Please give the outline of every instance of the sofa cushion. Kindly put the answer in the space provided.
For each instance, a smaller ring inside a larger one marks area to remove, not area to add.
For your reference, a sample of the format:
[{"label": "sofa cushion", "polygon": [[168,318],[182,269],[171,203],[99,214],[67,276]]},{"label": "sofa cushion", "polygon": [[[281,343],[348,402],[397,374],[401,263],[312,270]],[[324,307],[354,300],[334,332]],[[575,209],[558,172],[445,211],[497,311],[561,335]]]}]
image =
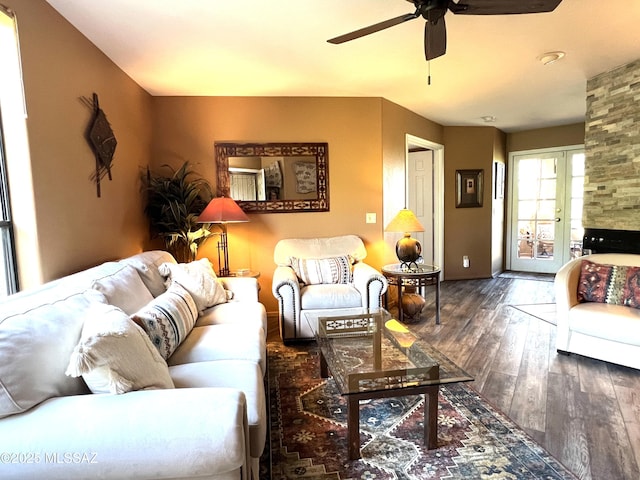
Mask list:
[{"label": "sofa cushion", "polygon": [[263,375],[266,371],[266,345],[263,332],[259,329],[249,329],[242,325],[223,324],[199,327],[195,327],[184,342],[180,345],[168,360],[169,366],[198,362],[220,360],[249,360],[260,365]]},{"label": "sofa cushion", "polygon": [[196,326],[200,326],[226,324],[234,324],[244,326],[250,328],[261,328],[265,337],[267,332],[267,314],[264,305],[258,302],[227,302],[207,309],[199,315],[196,321]]},{"label": "sofa cushion", "polygon": [[[97,297],[81,293],[76,293],[63,297],[59,297],[49,303],[40,303],[38,295],[34,295],[30,306],[21,312],[12,311],[10,315],[0,316],[0,351],[3,359],[0,363],[0,418],[25,411],[49,398],[87,393],[87,387],[81,379],[72,378],[65,375],[70,356],[80,337],[86,311]],[[24,295],[25,305],[29,297]]]},{"label": "sofa cushion", "polygon": [[352,263],[351,258],[347,255],[333,257],[312,259],[313,258],[304,258],[290,257],[291,266],[302,283],[309,285],[320,284],[347,284],[352,282]]},{"label": "sofa cushion", "polygon": [[130,315],[132,314],[153,300],[153,296],[143,282],[136,269],[130,265],[122,264],[121,268],[114,273],[95,279],[92,286],[106,297],[108,303],[121,309],[126,313]]},{"label": "sofa cushion", "polygon": [[132,320],[146,331],[154,345],[164,359],[169,358],[178,346],[182,343],[194,326],[198,314],[195,302],[187,290],[179,284],[175,283],[169,287],[167,291],[154,299],[148,304],[131,316]]},{"label": "sofa cushion", "polygon": [[252,361],[234,360],[217,360],[219,361],[200,362],[174,366],[170,367],[170,373],[176,388],[232,388],[240,390],[245,394],[247,401],[247,411],[250,434],[250,456],[256,458],[261,457],[265,444],[267,427],[266,404],[263,376],[258,364]]},{"label": "sofa cushion", "polygon": [[138,272],[142,280],[153,296],[156,297],[166,291],[165,278],[159,271],[159,267],[164,263],[177,263],[175,259],[169,252],[161,250],[152,250],[143,252],[121,260],[119,262],[133,266]]},{"label": "sofa cushion", "polygon": [[199,312],[203,311],[207,308],[227,301],[227,295],[222,285],[217,278],[210,261],[206,258],[189,263],[179,264],[165,263],[161,265],[159,270],[161,274],[165,276],[167,280],[167,285],[172,282],[176,282],[182,285],[191,295],[195,301]]},{"label": "sofa cushion", "polygon": [[168,366],[143,330],[130,319],[128,315],[115,306],[104,304],[94,304],[87,310],[81,337],[70,358],[66,374],[73,377],[82,376],[92,393],[109,393],[120,394],[136,390],[173,388],[173,383],[169,375]]},{"label": "sofa cushion", "polygon": [[640,308],[640,267],[599,264],[586,260],[582,260],[580,275],[578,285],[578,301],[604,303]]},{"label": "sofa cushion", "polygon": [[355,287],[351,285],[337,284],[326,284],[322,285],[312,285],[306,286],[301,289],[301,307],[303,310],[316,309],[329,309],[358,307],[362,307],[362,296]]},{"label": "sofa cushion", "polygon": [[575,306],[568,312],[568,319],[570,331],[629,345],[640,346],[640,309],[630,308],[624,306],[604,303],[583,303]]}]

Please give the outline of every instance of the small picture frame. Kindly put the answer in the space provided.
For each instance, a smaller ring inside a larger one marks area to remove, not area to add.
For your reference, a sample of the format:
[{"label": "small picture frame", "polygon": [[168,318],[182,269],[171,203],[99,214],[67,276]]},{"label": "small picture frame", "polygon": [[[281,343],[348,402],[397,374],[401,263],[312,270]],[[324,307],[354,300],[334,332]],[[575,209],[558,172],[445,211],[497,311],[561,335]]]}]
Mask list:
[{"label": "small picture frame", "polygon": [[483,169],[477,170],[456,170],[456,208],[465,208],[482,207],[483,199]]}]

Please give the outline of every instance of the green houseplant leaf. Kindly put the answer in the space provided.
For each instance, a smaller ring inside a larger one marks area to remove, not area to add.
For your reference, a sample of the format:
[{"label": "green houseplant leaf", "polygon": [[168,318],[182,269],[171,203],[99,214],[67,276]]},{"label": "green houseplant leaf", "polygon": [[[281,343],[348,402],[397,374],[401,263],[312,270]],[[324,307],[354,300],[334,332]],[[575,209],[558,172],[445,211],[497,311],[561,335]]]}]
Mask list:
[{"label": "green houseplant leaf", "polygon": [[211,236],[210,225],[197,223],[197,218],[212,198],[212,190],[210,184],[192,170],[186,161],[178,170],[166,164],[161,167],[168,170],[168,174],[152,174],[149,168],[143,178],[143,184],[147,199],[145,214],[149,220],[152,237],[163,239],[166,248],[180,262],[187,262],[195,259],[199,246]]}]

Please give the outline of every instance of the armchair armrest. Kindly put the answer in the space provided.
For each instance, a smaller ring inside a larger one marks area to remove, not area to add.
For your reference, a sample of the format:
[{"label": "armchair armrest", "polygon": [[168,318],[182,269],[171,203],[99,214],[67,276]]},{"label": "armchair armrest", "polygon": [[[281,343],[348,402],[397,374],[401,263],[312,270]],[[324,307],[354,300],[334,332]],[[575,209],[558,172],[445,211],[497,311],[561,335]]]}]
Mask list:
[{"label": "armchair armrest", "polygon": [[290,266],[277,266],[274,272],[272,280],[272,293],[279,303],[280,318],[279,319],[281,335],[282,339],[295,338],[299,323],[301,319],[300,285],[296,274]]},{"label": "armchair armrest", "polygon": [[556,307],[557,315],[556,319],[557,325],[556,346],[558,350],[564,351],[568,350],[570,332],[569,323],[569,311],[578,304],[578,286],[581,268],[582,258],[578,258],[570,261],[561,267],[556,274],[554,281],[554,285],[556,300]]},{"label": "armchair armrest", "polygon": [[388,285],[387,279],[377,270],[364,262],[356,262],[353,267],[353,282],[355,287],[361,294],[363,301],[362,307],[375,308],[380,307],[382,295],[387,291]]},{"label": "armchair armrest", "polygon": [[[246,479],[248,468],[248,432],[245,395],[238,390],[226,388],[191,388],[187,389],[152,390],[131,392],[121,395],[82,395],[52,398],[24,413],[0,419],[0,452],[10,455],[16,453],[16,463],[0,463],[0,475],[3,479],[34,478],[60,479],[113,478],[157,478],[160,472],[167,478],[204,477],[221,479],[236,478]],[[175,408],[178,404],[194,408]],[[126,474],[121,470],[126,464]]]},{"label": "armchair armrest", "polygon": [[286,293],[282,288],[284,287],[291,288],[293,292],[297,293],[298,298],[300,293],[300,286],[298,278],[293,269],[289,266],[278,266],[275,270],[272,279],[272,292],[276,298]]}]

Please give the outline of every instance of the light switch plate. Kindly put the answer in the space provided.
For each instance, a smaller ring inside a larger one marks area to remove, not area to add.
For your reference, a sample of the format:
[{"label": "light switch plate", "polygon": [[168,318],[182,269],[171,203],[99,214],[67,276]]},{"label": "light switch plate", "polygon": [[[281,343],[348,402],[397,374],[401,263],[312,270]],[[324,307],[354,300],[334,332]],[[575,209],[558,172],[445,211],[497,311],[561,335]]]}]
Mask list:
[{"label": "light switch plate", "polygon": [[377,220],[376,219],[376,213],[366,213],[366,223],[369,224],[375,224]]}]

